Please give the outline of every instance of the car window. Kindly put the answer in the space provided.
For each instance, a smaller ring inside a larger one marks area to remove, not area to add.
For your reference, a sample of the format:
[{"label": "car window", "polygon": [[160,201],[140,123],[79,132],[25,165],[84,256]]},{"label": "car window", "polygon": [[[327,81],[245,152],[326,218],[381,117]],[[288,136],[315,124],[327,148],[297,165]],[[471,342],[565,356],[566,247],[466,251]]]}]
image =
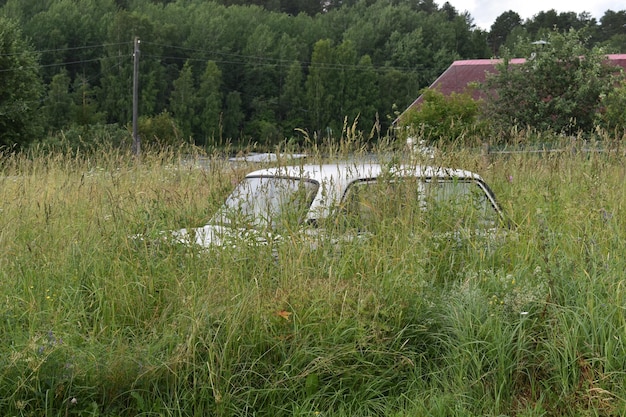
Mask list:
[{"label": "car window", "polygon": [[341,227],[373,232],[389,225],[401,227],[405,230],[414,230],[426,228],[441,232],[453,231],[463,228],[481,229],[495,227],[499,216],[484,190],[477,181],[456,179],[434,179],[422,180],[415,178],[399,178],[391,180],[387,179],[355,182],[347,190],[341,205]]},{"label": "car window", "polygon": [[301,179],[274,177],[246,177],[232,192],[223,205],[214,217],[213,223],[226,224],[230,226],[239,227],[263,229],[267,228],[274,229],[280,228],[289,224],[297,224],[303,221],[319,186],[316,182]]},{"label": "car window", "polygon": [[423,203],[428,224],[433,228],[445,231],[459,230],[463,228],[475,230],[492,228],[496,226],[499,219],[499,215],[481,184],[473,180],[455,179],[433,179],[424,183]]},{"label": "car window", "polygon": [[420,189],[420,183],[414,178],[399,178],[392,181],[384,180],[358,181],[350,185],[345,194],[341,207],[340,221],[343,228],[355,229],[361,231],[375,232],[383,227],[393,224],[405,227],[412,225],[417,225],[422,217],[422,208],[419,203]]}]

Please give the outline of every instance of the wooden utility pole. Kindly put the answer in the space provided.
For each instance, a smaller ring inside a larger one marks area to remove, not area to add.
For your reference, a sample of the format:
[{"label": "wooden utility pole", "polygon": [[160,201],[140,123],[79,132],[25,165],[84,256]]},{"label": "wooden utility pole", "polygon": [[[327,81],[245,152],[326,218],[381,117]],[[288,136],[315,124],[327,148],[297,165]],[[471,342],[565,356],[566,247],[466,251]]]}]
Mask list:
[{"label": "wooden utility pole", "polygon": [[132,121],[132,134],[133,138],[132,151],[136,157],[140,157],[140,139],[138,133],[138,109],[139,87],[139,58],[140,52],[139,47],[140,41],[138,37],[134,37],[134,51],[133,55],[134,59],[133,84],[133,98]]}]

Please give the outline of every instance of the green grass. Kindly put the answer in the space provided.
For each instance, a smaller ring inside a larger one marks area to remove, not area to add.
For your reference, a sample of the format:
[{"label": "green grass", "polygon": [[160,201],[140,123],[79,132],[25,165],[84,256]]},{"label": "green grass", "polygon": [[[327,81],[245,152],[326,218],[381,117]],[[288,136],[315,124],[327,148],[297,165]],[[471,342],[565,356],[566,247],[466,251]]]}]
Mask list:
[{"label": "green grass", "polygon": [[495,249],[473,241],[451,247],[409,235],[391,226],[364,242],[346,242],[339,250],[324,243],[312,252],[298,234],[275,246],[198,252],[184,247],[130,239],[131,235],[158,236],[159,231],[202,225],[250,167],[233,167],[214,158],[211,170],[196,169],[173,155],[145,155],[140,163],[112,152],[96,157],[8,156],[0,162],[0,414],[22,416],[476,416],[617,416],[626,414],[626,247],[624,167],[622,154],[561,153],[497,156],[487,163],[481,155],[457,150],[440,156],[441,164],[475,170],[487,180],[517,228]]}]

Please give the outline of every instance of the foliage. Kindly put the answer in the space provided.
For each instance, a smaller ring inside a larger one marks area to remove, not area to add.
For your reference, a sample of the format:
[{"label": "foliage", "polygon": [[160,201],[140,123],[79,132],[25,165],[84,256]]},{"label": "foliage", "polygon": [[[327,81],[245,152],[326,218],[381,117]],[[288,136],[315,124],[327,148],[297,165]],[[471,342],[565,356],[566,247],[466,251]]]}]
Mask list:
[{"label": "foliage", "polygon": [[115,124],[103,124],[83,125],[69,124],[62,129],[54,133],[49,135],[44,139],[36,140],[31,143],[29,149],[34,149],[38,152],[63,155],[84,154],[95,154],[127,146],[132,142],[130,131]]},{"label": "foliage", "polygon": [[[410,102],[419,89],[427,85],[457,57],[484,57],[487,53],[484,33],[473,29],[468,16],[460,15],[450,5],[440,8],[433,2],[417,5],[410,2],[364,1],[313,3],[309,2],[218,2],[194,1],[184,2],[64,0],[56,2],[39,3],[6,1],[0,12],[16,19],[41,53],[41,62],[48,93],[42,112],[50,122],[45,124],[45,130],[51,134],[72,125],[107,123],[123,126],[130,122],[132,102],[133,58],[132,41],[136,35],[141,39],[139,59],[139,114],[148,118],[166,111],[175,117],[182,131],[199,145],[209,145],[217,141],[246,141],[251,138],[269,145],[275,144],[292,135],[296,128],[311,132],[340,132],[345,119],[357,120],[366,131],[387,123],[393,104]],[[323,39],[332,42],[332,54],[322,61],[316,46]],[[313,100],[305,100],[316,83],[319,96]],[[73,110],[63,112],[71,97]]]},{"label": "foliage", "polygon": [[562,33],[565,33],[571,30],[579,31],[589,25],[591,18],[587,15],[583,14],[579,15],[573,12],[562,12],[558,13],[554,8],[547,11],[542,11],[533,16],[532,20],[526,22],[525,26],[531,36],[539,34],[543,31],[550,30],[555,30]]},{"label": "foliage", "polygon": [[[70,126],[102,124],[128,125],[132,118],[132,89],[134,74],[133,38],[140,38],[139,69],[139,115],[149,118],[167,112],[175,118],[185,137],[191,137],[196,144],[210,147],[218,143],[246,144],[250,138],[269,147],[289,139],[297,128],[319,138],[330,135],[337,141],[345,120],[357,120],[364,131],[387,131],[394,111],[413,101],[420,90],[429,85],[456,59],[489,58],[500,44],[510,47],[519,39],[538,40],[556,24],[559,30],[583,27],[594,45],[603,45],[612,53],[623,49],[623,12],[607,11],[599,23],[583,14],[547,12],[519,24],[512,10],[499,17],[489,33],[473,26],[471,16],[444,2],[403,0],[271,1],[222,0],[218,1],[92,0],[23,1],[9,0],[0,3],[0,14],[16,21],[37,52],[32,58],[45,85],[43,96],[40,85],[36,100],[27,100],[44,118],[28,121],[36,140],[44,133],[53,136]],[[13,72],[19,64],[9,66]],[[17,120],[13,129],[20,130]]]},{"label": "foliage", "polygon": [[621,80],[623,81],[605,94],[601,95],[600,100],[600,109],[595,115],[596,124],[600,127],[606,130],[611,131],[615,129],[623,131],[626,129],[626,112],[623,110],[626,109],[626,80]]},{"label": "foliage", "polygon": [[431,143],[453,143],[465,137],[479,137],[486,129],[485,123],[480,120],[480,103],[472,98],[471,91],[460,93],[453,93],[447,97],[441,92],[431,89],[424,89],[422,93],[422,103],[416,108],[404,114],[400,123],[400,129],[409,130],[411,135],[417,135]]},{"label": "foliage", "polygon": [[170,99],[170,106],[173,116],[181,127],[182,134],[186,137],[191,137],[192,130],[198,122],[198,115],[196,110],[199,99],[194,83],[194,78],[192,72],[192,68],[188,60],[181,70],[179,77],[173,81],[173,90]]},{"label": "foliage", "polygon": [[564,34],[557,32],[551,32],[546,44],[522,64],[511,64],[510,56],[506,56],[497,67],[497,73],[490,75],[485,83],[484,88],[487,95],[485,117],[489,119],[496,130],[509,131],[514,127],[553,131],[558,133],[575,134],[580,131],[587,132],[593,131],[595,114],[600,110],[600,98],[614,89],[617,69],[607,64],[603,51],[596,47],[590,49],[586,48],[580,33],[573,30]]},{"label": "foliage", "polygon": [[37,55],[24,37],[17,23],[0,16],[0,147],[17,145],[22,146],[27,144],[38,136],[41,129],[38,109],[43,87],[39,72],[40,68]]},{"label": "foliage", "polygon": [[522,20],[518,13],[511,10],[503,13],[496,18],[490,29],[489,38],[490,45],[494,56],[498,56],[500,48],[504,43],[513,30],[522,25]]},{"label": "foliage", "polygon": [[63,70],[53,76],[48,86],[47,96],[42,106],[42,110],[47,126],[52,132],[56,132],[68,126],[71,122],[71,110],[73,103],[72,97],[69,92],[71,79],[67,71]]},{"label": "foliage", "polygon": [[617,11],[607,10],[601,19],[601,28],[600,33],[596,34],[596,38],[605,46],[610,53],[626,53],[626,31],[623,29],[626,28],[626,10]]},{"label": "foliage", "polygon": [[176,148],[181,145],[188,142],[178,126],[175,119],[166,111],[156,116],[152,117],[141,116],[138,121],[138,131],[142,144],[159,149],[166,149],[170,147]]},{"label": "foliage", "polygon": [[204,141],[199,140],[205,144],[213,144],[221,139],[222,94],[222,73],[214,61],[207,62],[205,70],[201,79],[198,92],[201,111],[201,119],[199,129],[201,133],[195,136],[200,138],[204,137]]}]

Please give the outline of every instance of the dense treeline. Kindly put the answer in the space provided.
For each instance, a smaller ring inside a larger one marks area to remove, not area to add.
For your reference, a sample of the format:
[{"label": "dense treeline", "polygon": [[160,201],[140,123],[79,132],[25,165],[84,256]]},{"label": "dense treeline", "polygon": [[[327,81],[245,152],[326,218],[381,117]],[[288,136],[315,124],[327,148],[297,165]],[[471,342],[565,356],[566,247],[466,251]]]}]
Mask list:
[{"label": "dense treeline", "polygon": [[[317,1],[169,0],[4,0],[0,12],[3,35],[0,91],[3,108],[0,123],[5,126],[0,145],[14,145],[60,137],[80,142],[87,131],[107,132],[109,136],[128,138],[128,126],[132,118],[133,38],[139,37],[140,129],[144,141],[191,141],[208,147],[226,141],[254,141],[266,146],[287,139],[316,138],[339,135],[345,123],[355,123],[365,132],[384,133],[397,111],[402,110],[455,59],[488,58],[514,34],[518,40],[522,29],[532,36],[540,36],[543,28],[553,28],[550,11],[524,23],[512,16],[505,31],[500,23],[515,12],[508,12],[499,17],[489,33],[475,27],[470,15],[458,11],[447,2],[441,6],[432,1],[386,0]],[[558,28],[585,26],[593,33],[592,42],[605,44],[616,50],[624,47],[623,33],[613,30],[625,17],[623,12],[608,11],[599,23],[587,16],[566,15],[571,19]],[[16,101],[14,89],[27,84],[30,90]]]}]

